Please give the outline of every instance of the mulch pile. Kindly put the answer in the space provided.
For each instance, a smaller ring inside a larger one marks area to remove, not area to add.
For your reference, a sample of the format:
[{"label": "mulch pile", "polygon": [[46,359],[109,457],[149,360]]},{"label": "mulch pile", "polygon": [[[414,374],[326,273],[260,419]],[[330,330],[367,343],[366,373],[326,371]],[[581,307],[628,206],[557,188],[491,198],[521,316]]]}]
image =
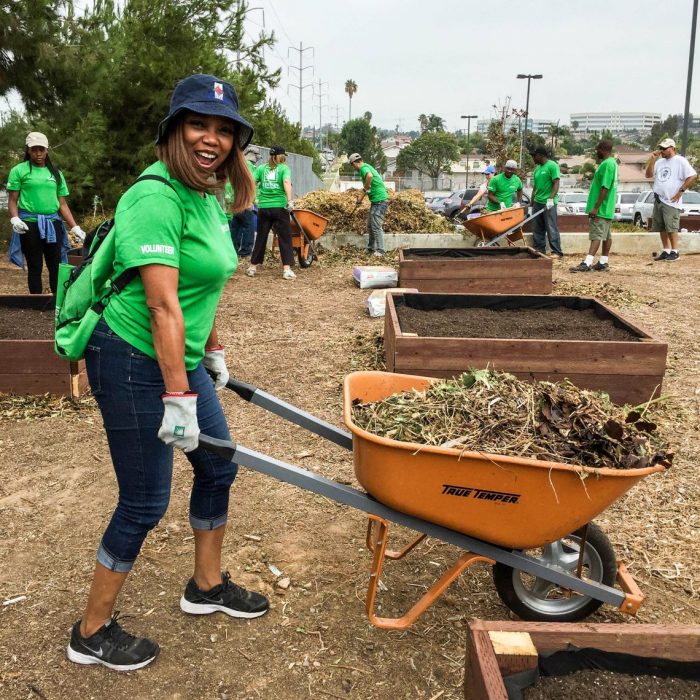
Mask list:
[{"label": "mulch pile", "polygon": [[[295,207],[311,210],[329,219],[326,232],[344,232],[365,233],[367,229],[367,221],[370,203],[360,189],[352,189],[342,193],[319,191],[310,192],[303,197],[295,200]],[[444,218],[433,213],[427,208],[422,194],[417,190],[407,190],[396,194],[389,190],[389,205],[383,226],[384,231],[390,233],[417,232],[442,233],[454,232],[455,228]],[[361,202],[357,205],[361,196]]]},{"label": "mulch pile", "polygon": [[627,414],[611,402],[606,394],[578,388],[566,380],[559,383],[522,381],[510,374],[483,370],[474,370],[456,379],[437,381],[422,391],[413,390],[392,395],[381,401],[353,406],[353,422],[363,429],[380,436],[406,442],[544,460],[595,468],[641,468],[656,464],[671,467],[673,455],[656,433],[657,426],[645,417],[648,406],[641,410],[632,410]]}]

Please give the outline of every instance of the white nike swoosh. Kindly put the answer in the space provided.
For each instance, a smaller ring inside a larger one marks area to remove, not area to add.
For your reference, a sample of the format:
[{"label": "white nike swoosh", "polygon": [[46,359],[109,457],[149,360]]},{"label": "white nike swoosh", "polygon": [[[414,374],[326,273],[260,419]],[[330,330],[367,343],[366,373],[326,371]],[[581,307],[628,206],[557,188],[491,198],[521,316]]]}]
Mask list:
[{"label": "white nike swoosh", "polygon": [[96,656],[101,658],[103,655],[103,650],[100,648],[97,650],[90,648],[88,645],[82,644],[83,646]]}]

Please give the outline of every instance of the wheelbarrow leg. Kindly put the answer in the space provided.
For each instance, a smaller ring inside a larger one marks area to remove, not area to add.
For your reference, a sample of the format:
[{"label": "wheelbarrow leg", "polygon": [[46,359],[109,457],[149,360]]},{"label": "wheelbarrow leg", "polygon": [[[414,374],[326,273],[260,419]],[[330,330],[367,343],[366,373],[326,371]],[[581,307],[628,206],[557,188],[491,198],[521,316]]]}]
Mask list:
[{"label": "wheelbarrow leg", "polygon": [[[377,532],[376,539],[373,543],[375,547],[366,600],[366,610],[369,621],[377,627],[385,629],[403,630],[408,628],[416,619],[432,605],[435,601],[464,570],[473,564],[480,561],[493,565],[495,561],[487,557],[467,552],[461,555],[452,567],[447,570],[406,614],[397,618],[390,618],[380,617],[374,614],[375,602],[384,560],[387,555],[386,548],[389,522],[379,516],[369,515],[370,520],[376,524],[376,529],[370,525],[370,529]],[[417,540],[405,550],[404,554],[418,544]]]},{"label": "wheelbarrow leg", "polygon": [[[385,550],[385,558],[393,560],[397,560],[402,558],[405,556],[427,537],[427,535],[422,534],[401,550]],[[377,524],[377,519],[369,516],[366,540],[366,546],[373,554],[376,550],[375,543],[378,539],[374,534],[375,525]]]}]

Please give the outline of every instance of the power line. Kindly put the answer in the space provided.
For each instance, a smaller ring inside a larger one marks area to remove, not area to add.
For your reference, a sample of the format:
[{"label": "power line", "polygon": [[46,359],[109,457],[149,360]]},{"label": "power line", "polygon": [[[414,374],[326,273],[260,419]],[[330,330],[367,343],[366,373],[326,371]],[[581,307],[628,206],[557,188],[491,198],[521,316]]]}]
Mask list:
[{"label": "power line", "polygon": [[297,51],[299,55],[299,66],[291,66],[288,68],[299,71],[299,84],[297,85],[290,83],[290,86],[299,90],[299,122],[303,132],[302,107],[302,102],[303,90],[309,87],[312,87],[312,83],[303,84],[304,71],[311,69],[313,74],[313,65],[303,66],[303,60],[305,52],[310,50],[314,56],[314,47],[308,47],[304,48],[302,42],[299,43],[299,48],[293,47],[288,47],[288,56],[290,51]]},{"label": "power line", "polygon": [[323,86],[328,87],[328,82],[322,82],[320,78],[318,80],[318,92],[313,96],[318,97],[319,105],[318,103],[319,117],[319,150],[321,150],[323,145],[322,117],[323,97],[328,98],[328,93],[323,91]]}]

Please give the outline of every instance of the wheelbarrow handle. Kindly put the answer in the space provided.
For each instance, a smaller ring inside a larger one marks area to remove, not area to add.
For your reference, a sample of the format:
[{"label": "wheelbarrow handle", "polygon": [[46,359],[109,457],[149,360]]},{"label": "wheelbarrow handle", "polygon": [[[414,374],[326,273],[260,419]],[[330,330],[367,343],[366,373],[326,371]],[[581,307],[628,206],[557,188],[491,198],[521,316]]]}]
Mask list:
[{"label": "wheelbarrow handle", "polygon": [[352,451],[352,435],[323,420],[252,385],[230,377],[226,387],[238,394],[241,398],[338,445]]}]

